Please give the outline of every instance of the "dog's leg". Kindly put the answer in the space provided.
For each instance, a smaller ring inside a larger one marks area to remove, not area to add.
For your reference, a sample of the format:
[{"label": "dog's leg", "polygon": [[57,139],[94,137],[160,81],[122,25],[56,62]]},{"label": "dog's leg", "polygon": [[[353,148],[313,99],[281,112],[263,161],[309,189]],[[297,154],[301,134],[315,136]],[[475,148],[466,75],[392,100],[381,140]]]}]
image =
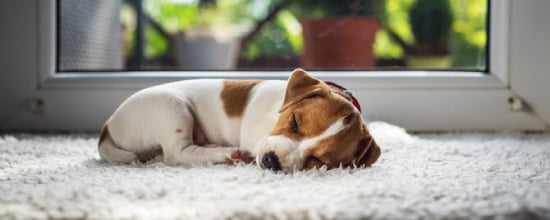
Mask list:
[{"label": "dog's leg", "polygon": [[221,163],[232,164],[237,161],[250,162],[250,154],[247,152],[240,151],[238,147],[215,145],[217,144],[198,145],[193,142],[192,133],[190,129],[191,126],[179,126],[182,127],[187,127],[182,129],[178,129],[179,132],[175,133],[170,137],[164,140],[174,140],[170,142],[167,141],[161,144],[163,151],[163,161],[167,164],[172,166],[181,165],[204,164],[212,163],[214,164]]},{"label": "dog's leg", "polygon": [[211,163],[215,164],[220,163],[228,163],[228,161],[237,160],[234,155],[239,151],[237,147],[224,147],[220,146],[216,147],[204,147],[196,145],[190,145],[184,146],[180,145],[176,145],[169,148],[173,151],[165,154],[164,152],[164,162],[169,165],[175,166],[176,165],[181,165],[204,164]]},{"label": "dog's leg", "polygon": [[237,147],[231,147],[212,144],[208,144],[207,146],[200,146],[194,143],[193,142],[191,131],[185,129],[191,129],[189,128],[182,128],[179,133],[175,133],[170,137],[165,140],[174,140],[171,142],[166,141],[162,145],[164,158],[163,159],[166,164],[174,166],[179,165],[205,164],[210,163],[227,163],[228,160],[238,159],[240,158],[235,158],[235,153],[239,151]]},{"label": "dog's leg", "polygon": [[[230,160],[240,159],[240,156],[235,159],[235,155],[240,155],[238,148],[231,146],[223,146],[210,143],[205,138],[197,138],[195,133],[198,128],[196,124],[194,116],[191,111],[188,104],[183,101],[178,100],[175,102],[166,102],[170,104],[166,108],[162,108],[162,113],[156,118],[161,126],[155,128],[157,135],[162,138],[158,140],[162,148],[163,154],[163,160],[166,164],[174,166],[179,165],[184,165],[218,163],[226,163]],[[198,136],[204,136],[204,133]],[[177,105],[170,105],[175,103]],[[209,147],[201,146],[205,145]]]}]

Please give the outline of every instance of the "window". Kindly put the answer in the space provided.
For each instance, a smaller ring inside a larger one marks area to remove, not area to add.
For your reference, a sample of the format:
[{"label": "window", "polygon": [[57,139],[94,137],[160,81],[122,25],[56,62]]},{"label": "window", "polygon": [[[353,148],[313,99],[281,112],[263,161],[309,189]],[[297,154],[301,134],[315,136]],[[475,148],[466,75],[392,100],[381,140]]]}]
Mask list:
[{"label": "window", "polygon": [[152,70],[285,70],[300,66],[310,70],[452,70],[487,72],[487,22],[488,0],[329,0],[325,1],[307,0],[292,1],[288,0],[255,1],[249,0],[133,0],[119,1],[60,0],[58,10],[58,71],[63,72],[94,71]]},{"label": "window", "polygon": [[[452,32],[469,30],[474,32],[463,35],[472,47],[449,47],[451,52],[460,49],[470,53],[461,62],[455,55],[451,55],[451,67],[445,68],[431,66],[412,68],[402,59],[405,53],[391,34],[390,28],[408,44],[413,43],[399,27],[411,27],[393,23],[392,19],[407,20],[408,15],[398,16],[387,12],[413,6],[417,0],[402,0],[403,4],[392,5],[396,0],[386,0],[382,28],[377,31],[372,51],[375,55],[374,68],[336,68],[320,67],[308,68],[312,74],[324,80],[335,81],[353,91],[358,99],[368,120],[381,120],[396,124],[413,131],[438,130],[491,130],[498,129],[543,130],[550,124],[550,104],[548,100],[550,76],[547,61],[550,49],[550,22],[541,22],[549,19],[550,1],[526,0],[522,1],[496,0],[480,1],[484,6],[478,11],[462,5],[456,9],[479,22],[480,26],[455,24],[458,15],[453,14]],[[60,21],[62,16],[67,16],[77,10],[63,12],[62,5],[65,0],[44,0],[30,1],[0,0],[0,12],[10,19],[1,19],[2,37],[0,44],[1,62],[0,86],[2,90],[0,114],[0,130],[83,130],[98,131],[106,119],[124,99],[139,89],[165,82],[198,78],[233,78],[286,79],[292,68],[306,64],[297,63],[289,66],[270,64],[266,61],[258,61],[262,66],[250,63],[245,67],[240,60],[235,68],[177,68],[173,57],[171,66],[166,64],[162,50],[158,53],[152,53],[149,35],[162,35],[147,18],[137,19],[132,5],[140,0],[118,1],[119,6],[104,6],[101,18],[77,20],[64,24]],[[125,19],[133,19],[143,27],[143,56],[140,66],[128,61],[128,54],[135,43],[123,44],[124,36],[137,36],[130,26],[124,26]],[[68,48],[85,45],[64,40],[61,36],[72,30],[86,30],[90,32],[74,38],[94,37],[94,43],[82,48]],[[141,0],[144,12],[156,21],[161,19],[147,5],[157,2],[169,4],[190,4],[197,1]],[[278,50],[258,48],[257,52],[239,52],[239,59],[257,58],[262,54]],[[296,17],[296,6],[287,5],[274,19],[286,20],[285,15]],[[297,52],[295,57],[278,54],[287,61],[302,62],[302,53]],[[108,40],[98,43],[101,35],[108,35],[105,39],[114,39],[124,49],[112,52],[108,49],[121,48]],[[79,7],[89,7],[86,13],[92,11],[88,5],[97,2],[117,2],[117,1],[84,1]],[[469,2],[464,0],[449,0],[451,8]],[[259,5],[257,19],[265,18],[265,6]],[[109,29],[130,30],[128,34],[100,31]],[[89,56],[86,66],[79,65],[79,56]],[[255,39],[260,39],[261,32],[269,29],[267,22]],[[77,27],[88,23],[96,24],[84,29]],[[451,33],[450,41],[454,40],[458,33]],[[273,2],[263,1],[241,0],[245,2]],[[245,33],[251,33],[249,29],[243,27]],[[73,54],[63,59],[64,53]],[[112,19],[119,21],[100,23]],[[272,37],[278,34],[265,34]]]}]

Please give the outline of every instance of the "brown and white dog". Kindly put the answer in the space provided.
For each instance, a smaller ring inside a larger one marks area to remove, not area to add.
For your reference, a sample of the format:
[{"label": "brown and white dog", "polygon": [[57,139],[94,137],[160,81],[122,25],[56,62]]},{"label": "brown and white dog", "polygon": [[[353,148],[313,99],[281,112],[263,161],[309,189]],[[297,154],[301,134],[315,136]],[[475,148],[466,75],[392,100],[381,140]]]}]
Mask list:
[{"label": "brown and white dog", "polygon": [[120,162],[145,161],[153,159],[160,160],[169,165],[185,165],[207,163],[229,163],[238,160],[248,161],[254,157],[259,167],[287,172],[324,166],[328,168],[343,166],[368,166],[375,162],[380,155],[380,148],[370,135],[357,105],[352,104],[354,97],[332,84],[328,84],[311,76],[301,69],[295,69],[288,81],[270,80],[237,80],[205,79],[180,81],[147,88],[135,93],[120,105],[103,127],[99,141],[99,153],[102,158],[108,161]]}]

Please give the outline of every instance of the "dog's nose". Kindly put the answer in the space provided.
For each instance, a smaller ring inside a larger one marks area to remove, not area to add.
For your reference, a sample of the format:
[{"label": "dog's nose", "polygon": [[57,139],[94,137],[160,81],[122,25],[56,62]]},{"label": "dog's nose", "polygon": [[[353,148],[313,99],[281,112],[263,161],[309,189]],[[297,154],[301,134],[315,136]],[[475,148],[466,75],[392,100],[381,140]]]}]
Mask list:
[{"label": "dog's nose", "polygon": [[277,171],[281,170],[281,166],[278,158],[275,152],[271,151],[263,155],[262,161],[261,163],[263,168],[266,169],[270,169],[276,171]]}]

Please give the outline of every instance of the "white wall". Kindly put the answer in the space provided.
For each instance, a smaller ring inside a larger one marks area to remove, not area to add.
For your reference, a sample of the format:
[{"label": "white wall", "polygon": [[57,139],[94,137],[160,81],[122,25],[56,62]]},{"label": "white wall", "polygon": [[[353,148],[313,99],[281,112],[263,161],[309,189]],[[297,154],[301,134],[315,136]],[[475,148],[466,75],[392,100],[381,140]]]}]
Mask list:
[{"label": "white wall", "polygon": [[34,96],[37,86],[38,56],[37,50],[38,46],[37,14],[37,1],[33,0],[2,0],[0,3],[0,129],[12,119],[22,112],[29,110],[30,101]]},{"label": "white wall", "polygon": [[517,1],[512,1],[510,47],[510,73],[511,89],[526,101],[530,106],[535,114],[545,121],[547,126],[550,125],[550,1],[546,0],[537,0]]}]

